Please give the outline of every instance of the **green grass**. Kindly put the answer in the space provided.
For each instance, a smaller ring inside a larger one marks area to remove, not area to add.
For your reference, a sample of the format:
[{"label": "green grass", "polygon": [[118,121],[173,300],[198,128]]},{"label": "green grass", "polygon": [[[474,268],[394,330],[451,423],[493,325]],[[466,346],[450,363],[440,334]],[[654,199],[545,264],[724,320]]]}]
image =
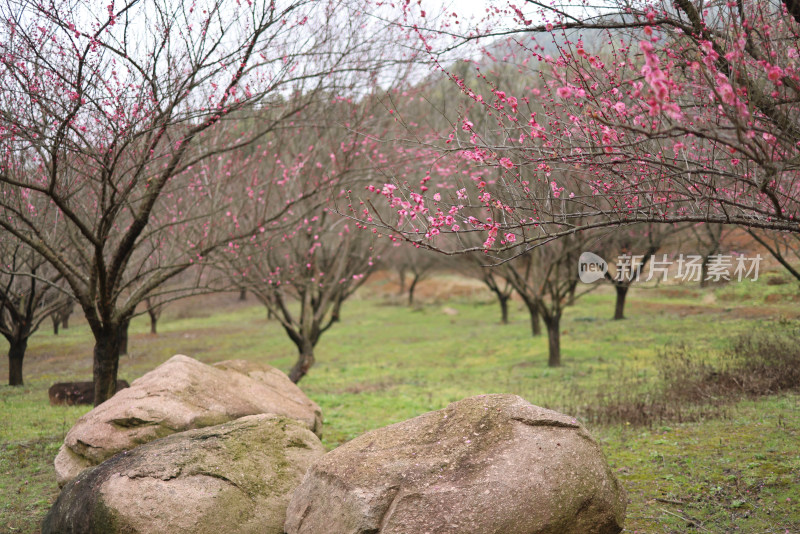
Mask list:
[{"label": "green grass", "polygon": [[628,531],[651,533],[688,532],[693,524],[698,532],[793,533],[800,532],[800,516],[797,503],[800,487],[800,396],[790,395],[740,403],[728,418],[688,424],[665,426],[656,429],[606,428],[596,430],[611,464],[626,487],[630,501],[626,526]]},{"label": "green grass", "polygon": [[[479,393],[514,393],[545,407],[570,410],[601,392],[634,383],[645,389],[657,379],[655,359],[666,344],[685,343],[711,350],[723,350],[731,337],[778,317],[797,316],[794,284],[768,285],[766,279],[707,290],[671,286],[631,291],[625,321],[610,321],[614,297],[606,288],[587,295],[568,311],[562,325],[563,368],[547,368],[546,339],[530,337],[528,314],[516,302],[512,307],[512,324],[499,325],[499,311],[490,296],[473,289],[451,292],[461,296],[443,302],[435,287],[460,283],[446,276],[419,288],[424,305],[414,309],[393,305],[379,294],[383,285],[378,281],[344,307],[343,321],[324,336],[317,349],[317,363],[300,385],[322,408],[325,417],[324,444],[330,449],[366,431],[446,406],[450,402]],[[800,493],[800,395],[785,395],[740,402],[725,409],[721,418],[686,424],[665,423],[649,428],[621,425],[591,427],[630,494],[627,532],[686,532],[692,522],[698,532],[800,532],[800,509],[794,501]],[[0,531],[33,532],[57,495],[52,460],[66,431],[87,408],[50,407],[46,389],[56,381],[91,379],[91,339],[86,325],[76,319],[70,329],[57,336],[42,330],[31,340],[24,370],[26,386],[19,388],[0,387]],[[131,381],[178,352],[209,362],[237,358],[263,361],[287,371],[294,361],[294,349],[276,322],[266,320],[264,309],[251,302],[239,303],[232,294],[174,304],[159,324],[159,336],[150,336],[146,318],[137,318],[132,325],[129,355],[120,360],[120,377]],[[0,373],[7,374],[7,363],[3,361]]]}]

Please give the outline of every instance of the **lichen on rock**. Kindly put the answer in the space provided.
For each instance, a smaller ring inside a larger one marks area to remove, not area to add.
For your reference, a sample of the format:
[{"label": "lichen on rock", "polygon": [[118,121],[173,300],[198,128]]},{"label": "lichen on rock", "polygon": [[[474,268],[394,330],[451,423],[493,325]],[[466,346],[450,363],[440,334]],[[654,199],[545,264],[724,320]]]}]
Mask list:
[{"label": "lichen on rock", "polygon": [[130,388],[124,389],[80,418],[67,434],[55,462],[57,481],[62,486],[87,467],[98,464],[118,453],[180,431],[217,425],[249,415],[265,413],[274,413],[298,420],[315,433],[321,436],[322,419],[321,410],[282,372],[266,364],[236,360],[207,365],[183,355],[176,355],[163,364],[133,382]]},{"label": "lichen on rock", "polygon": [[243,533],[282,534],[286,508],[291,494],[312,462],[324,455],[324,448],[318,438],[300,422],[281,416],[263,414],[244,417],[221,425],[178,433],[120,453],[99,465],[85,471],[65,487],[43,523],[42,534],[93,534],[126,532],[147,534],[155,532],[196,534]]}]

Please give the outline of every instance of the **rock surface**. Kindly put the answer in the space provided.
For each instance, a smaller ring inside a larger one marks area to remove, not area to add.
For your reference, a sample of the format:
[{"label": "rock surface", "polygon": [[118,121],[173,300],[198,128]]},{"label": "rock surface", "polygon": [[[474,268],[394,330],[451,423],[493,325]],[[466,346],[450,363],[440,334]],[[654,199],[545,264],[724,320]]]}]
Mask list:
[{"label": "rock surface", "polygon": [[177,432],[216,425],[248,415],[272,413],[298,420],[315,433],[321,434],[322,418],[320,408],[280,371],[268,365],[239,360],[221,362],[211,366],[183,355],[177,355],[133,382],[130,388],[124,389],[80,418],[67,434],[54,463],[58,482],[61,487],[88,467],[98,464],[120,452]]},{"label": "rock surface", "polygon": [[318,438],[301,423],[281,416],[261,414],[249,416],[224,424],[175,434],[122,453],[83,473],[65,487],[43,522],[42,534],[158,533],[195,534],[248,533],[282,534],[286,508],[290,495],[312,462],[324,455],[324,449]]},{"label": "rock surface", "polygon": [[626,494],[608,467],[601,450],[587,431],[571,417],[535,406],[515,395],[484,395],[452,403],[447,408],[364,434],[325,455],[310,468],[287,508],[286,534],[415,534],[427,533],[446,534],[601,534],[621,532],[626,506]]},{"label": "rock surface", "polygon": [[[85,405],[90,405],[94,403],[94,383],[89,380],[84,382],[67,382],[57,383],[51,386],[48,391],[49,399],[51,405],[65,405],[69,406],[82,404]],[[117,380],[116,392],[131,386],[126,380]]]}]

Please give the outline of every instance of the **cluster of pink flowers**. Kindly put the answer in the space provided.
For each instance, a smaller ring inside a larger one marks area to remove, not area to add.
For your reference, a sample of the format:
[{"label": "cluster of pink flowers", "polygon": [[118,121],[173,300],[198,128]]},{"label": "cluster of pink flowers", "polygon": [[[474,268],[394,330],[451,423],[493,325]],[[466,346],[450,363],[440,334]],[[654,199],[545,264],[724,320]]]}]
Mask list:
[{"label": "cluster of pink flowers", "polygon": [[660,60],[654,51],[652,44],[648,41],[640,41],[640,47],[645,57],[645,65],[641,67],[641,72],[651,89],[650,97],[647,101],[651,115],[656,115],[663,111],[669,116],[674,119],[679,119],[683,116],[679,106],[670,100],[670,90],[676,87],[674,83],[665,71],[660,68]]}]

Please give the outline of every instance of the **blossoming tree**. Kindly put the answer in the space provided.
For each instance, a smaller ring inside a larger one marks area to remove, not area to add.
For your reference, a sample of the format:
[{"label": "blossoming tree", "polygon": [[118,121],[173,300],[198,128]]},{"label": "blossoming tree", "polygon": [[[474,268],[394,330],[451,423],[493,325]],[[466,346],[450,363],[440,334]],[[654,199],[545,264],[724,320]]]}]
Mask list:
[{"label": "blossoming tree", "polygon": [[[745,0],[705,6],[700,0],[609,2],[593,10],[530,1],[516,6],[496,1],[480,23],[456,25],[452,19],[434,21],[416,5],[407,5],[406,13],[433,65],[460,89],[464,105],[440,148],[441,154],[457,154],[479,166],[492,168],[502,174],[503,187],[489,193],[479,179],[466,187],[470,200],[484,203],[485,211],[478,219],[488,249],[517,248],[521,250],[585,229],[643,223],[705,222],[798,233],[800,130],[798,124],[800,85],[800,11],[793,0],[782,2]],[[478,76],[463,76],[442,57],[477,41],[483,57],[473,63]],[[413,240],[429,233],[432,223],[398,218],[392,226]],[[507,84],[488,73],[494,65],[513,66],[526,84]],[[582,175],[582,188],[573,190],[559,179],[567,173]],[[410,193],[423,194],[412,184],[394,184]],[[492,128],[477,125],[479,116],[492,123]],[[514,242],[496,237],[513,233]],[[421,203],[430,210],[432,198]]]},{"label": "blossoming tree", "polygon": [[[250,228],[256,221],[246,199],[251,195],[261,198],[276,213],[282,213],[246,240],[232,241],[215,255],[215,261],[234,286],[252,294],[267,308],[269,316],[276,318],[298,350],[298,358],[288,375],[296,383],[308,373],[315,361],[315,348],[323,334],[340,320],[342,304],[363,284],[376,265],[380,252],[388,243],[388,239],[379,240],[351,220],[343,218],[330,208],[337,202],[345,202],[351,190],[363,188],[376,168],[390,165],[383,145],[363,134],[363,128],[385,122],[384,111],[378,100],[372,97],[346,98],[330,95],[330,98],[294,116],[295,124],[291,130],[266,137],[244,161],[227,160],[226,167],[238,169],[239,180],[246,180],[241,186],[249,192],[224,215],[239,225]],[[267,190],[253,189],[256,177],[273,176],[277,186]],[[327,109],[323,120],[318,113],[322,107]]]},{"label": "blossoming tree", "polygon": [[[383,53],[375,50],[376,36],[386,34],[381,21],[367,17],[364,2],[291,0],[268,2],[147,0],[104,3],[93,0],[38,2],[23,0],[0,6],[0,227],[42,255],[62,276],[87,319],[95,339],[94,358],[95,404],[101,403],[114,393],[119,359],[120,330],[140,302],[157,287],[200,262],[215,248],[252,232],[242,227],[235,232],[211,223],[208,206],[215,215],[224,207],[215,186],[227,177],[195,174],[205,160],[245,146],[283,124],[321,91],[336,86],[356,91],[354,72],[370,74]],[[141,260],[154,257],[160,244],[179,226],[185,246],[181,255],[146,264]],[[228,135],[227,119],[250,110],[258,110],[260,119],[234,139]],[[60,227],[56,242],[47,231],[51,223]],[[297,94],[294,108],[285,105],[287,94]]]}]

